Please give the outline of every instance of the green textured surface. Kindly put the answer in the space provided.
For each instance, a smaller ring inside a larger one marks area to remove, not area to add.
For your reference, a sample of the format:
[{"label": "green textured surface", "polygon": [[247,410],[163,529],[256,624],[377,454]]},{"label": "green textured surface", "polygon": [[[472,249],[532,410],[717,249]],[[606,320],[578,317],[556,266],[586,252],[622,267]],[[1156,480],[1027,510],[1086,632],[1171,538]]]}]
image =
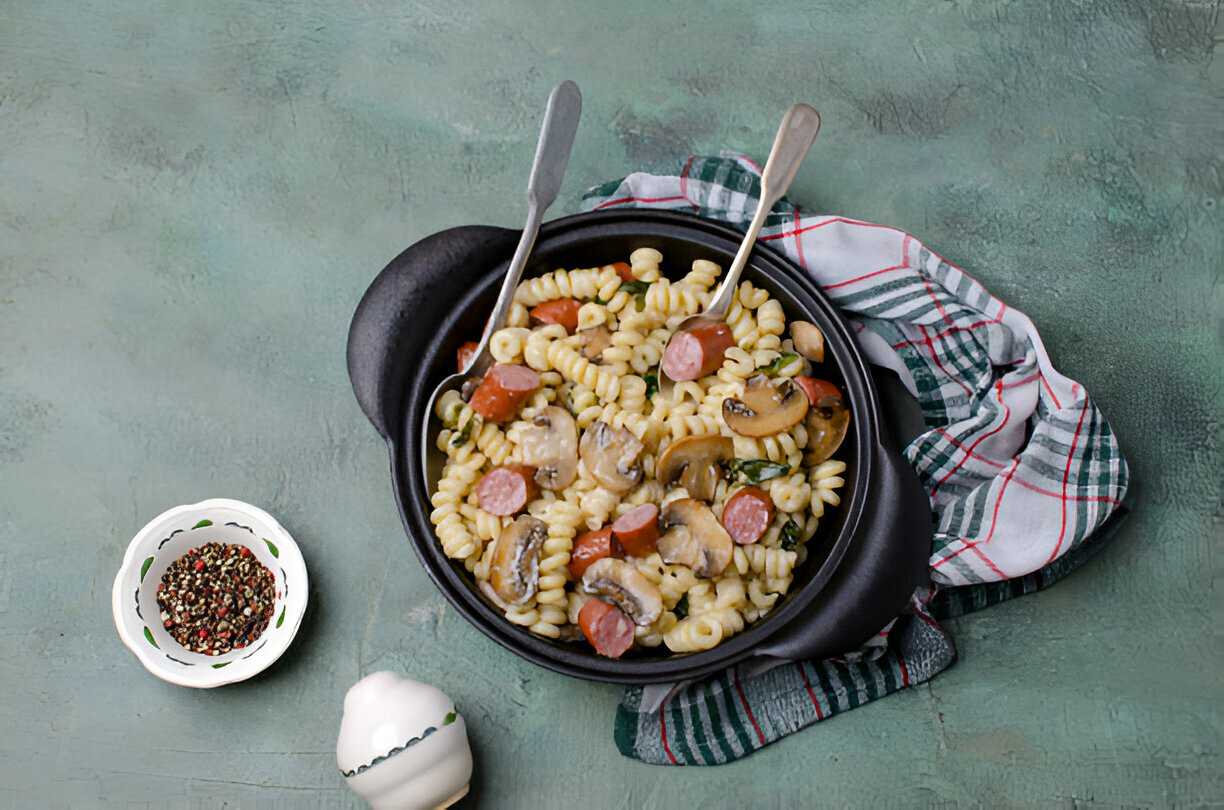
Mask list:
[{"label": "green textured surface", "polygon": [[[49,0],[0,6],[0,704],[0,806],[26,808],[80,806],[359,806],[337,771],[334,746],[344,691],[365,673],[388,668],[447,690],[467,718],[478,763],[468,807],[791,807],[815,805],[1194,806],[1223,804],[1219,608],[1221,481],[1223,28],[1214,1],[675,3],[386,2],[145,3]],[[711,769],[652,768],[618,756],[610,732],[619,689],[549,674],[496,647],[446,605],[409,551],[392,499],[383,445],[354,402],[343,361],[348,320],[372,276],[402,248],[437,229],[470,222],[518,227],[542,104],[554,82],[570,77],[584,90],[584,117],[562,195],[551,216],[574,212],[587,185],[725,147],[763,158],[784,107],[801,99],[820,109],[825,127],[789,196],[806,206],[910,230],[1036,322],[1059,369],[1088,386],[1120,437],[1141,491],[1136,512],[1106,551],[1054,589],[951,622],[962,658],[936,680],[809,728],[732,765]],[[222,495],[267,507],[299,541],[312,575],[311,607],[295,646],[261,678],[216,690],[192,691],[155,680],[119,642],[110,615],[110,585],[130,536],[164,508]]]}]

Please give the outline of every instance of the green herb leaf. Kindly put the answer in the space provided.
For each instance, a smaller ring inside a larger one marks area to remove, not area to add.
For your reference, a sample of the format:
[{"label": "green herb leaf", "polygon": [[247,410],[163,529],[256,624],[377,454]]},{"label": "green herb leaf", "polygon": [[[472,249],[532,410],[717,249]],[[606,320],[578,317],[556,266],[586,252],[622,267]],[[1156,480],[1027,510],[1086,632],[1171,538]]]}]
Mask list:
[{"label": "green herb leaf", "polygon": [[801,530],[798,524],[793,519],[786,522],[782,529],[780,538],[782,550],[793,551],[797,547],[800,537]]},{"label": "green herb leaf", "polygon": [[652,371],[642,375],[646,383],[646,389],[645,396],[648,401],[654,394],[659,392],[658,373]]},{"label": "green herb leaf", "polygon": [[463,446],[469,441],[473,428],[474,418],[469,418],[462,428],[451,441],[450,446],[454,448],[458,448]]},{"label": "green herb leaf", "polygon": [[687,617],[689,613],[689,606],[688,593],[686,592],[679,600],[673,610],[678,619],[682,619]]},{"label": "green herb leaf", "polygon": [[265,538],[261,538],[268,547],[274,558],[279,558],[279,551],[277,547],[270,541]]},{"label": "green herb leaf", "polygon": [[768,480],[779,477],[788,473],[790,469],[787,465],[780,464],[764,459],[742,459],[736,458],[723,463],[723,467],[728,474],[729,481],[733,483],[740,482],[752,485],[756,485]]},{"label": "green herb leaf", "polygon": [[140,572],[140,578],[142,582],[144,578],[151,565],[154,561],[154,557],[148,557],[143,563]]},{"label": "green herb leaf", "polygon": [[780,356],[771,363],[763,367],[758,368],[756,371],[770,377],[777,376],[785,368],[799,359],[798,353],[788,353]]},{"label": "green herb leaf", "polygon": [[282,610],[275,625],[278,629],[282,626],[286,615],[286,608],[282,608]]},{"label": "green herb leaf", "polygon": [[225,667],[232,662],[222,662],[213,664],[211,668],[218,669]]},{"label": "green herb leaf", "polygon": [[644,311],[646,305],[645,298],[645,294],[651,283],[641,280],[625,281],[618,288],[618,292],[624,291],[635,296],[635,309],[638,313]]},{"label": "green herb leaf", "polygon": [[191,528],[196,529],[213,525],[212,520],[203,519]]},{"label": "green herb leaf", "polygon": [[448,725],[452,723],[457,719],[458,715],[458,711],[452,711],[445,716],[442,726]]}]

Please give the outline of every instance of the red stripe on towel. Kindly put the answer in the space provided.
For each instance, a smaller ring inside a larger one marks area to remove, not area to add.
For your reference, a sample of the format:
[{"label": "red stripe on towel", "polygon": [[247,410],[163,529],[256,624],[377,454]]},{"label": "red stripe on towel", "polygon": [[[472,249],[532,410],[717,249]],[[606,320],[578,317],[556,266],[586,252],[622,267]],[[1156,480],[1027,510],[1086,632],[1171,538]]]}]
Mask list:
[{"label": "red stripe on towel", "polygon": [[1067,505],[1068,501],[1067,488],[1070,472],[1082,431],[1083,425],[1088,409],[1084,407],[1081,412],[1068,454],[1062,484],[1061,500],[1062,504],[1060,533],[1057,543],[1046,564],[1051,563],[1058,555],[1066,535],[1067,525]]},{"label": "red stripe on towel", "polygon": [[733,675],[734,684],[742,704],[756,734],[759,740],[762,745],[767,744],[764,736],[755,718],[748,701],[740,680],[738,674]]},{"label": "red stripe on towel", "polygon": [[667,741],[667,733],[665,720],[666,714],[666,706],[669,698],[664,698],[659,711],[659,724],[661,737],[661,741],[664,751],[672,764],[680,764],[672,752]]},{"label": "red stripe on towel", "polygon": [[823,719],[824,715],[819,703],[817,696],[812,688],[801,661],[796,661],[795,664],[798,669],[807,692],[811,700],[817,715],[817,719]]}]

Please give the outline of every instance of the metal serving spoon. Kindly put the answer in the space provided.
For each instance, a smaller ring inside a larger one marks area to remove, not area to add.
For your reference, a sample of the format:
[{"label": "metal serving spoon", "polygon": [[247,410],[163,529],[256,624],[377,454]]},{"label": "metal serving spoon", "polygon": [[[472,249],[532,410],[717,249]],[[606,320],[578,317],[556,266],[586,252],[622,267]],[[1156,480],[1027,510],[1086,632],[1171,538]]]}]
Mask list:
[{"label": "metal serving spoon", "polygon": [[[787,190],[814,141],[820,128],[821,119],[816,110],[806,104],[794,104],[788,110],[781,123],[761,177],[761,194],[758,207],[729,269],[704,310],[683,320],[672,335],[691,330],[705,324],[724,321],[737,289],[739,279],[762,227],[771,209]],[[666,397],[671,398],[674,383],[659,365],[658,382],[660,392]]]},{"label": "metal serving spoon", "polygon": [[447,391],[460,389],[470,379],[483,376],[494,363],[489,347],[492,334],[504,326],[510,311],[513,298],[538,234],[544,213],[556,199],[570,155],[581,112],[581,95],[575,83],[566,79],[557,85],[550,94],[527,187],[528,216],[502,285],[493,311],[486,325],[476,352],[465,368],[443,380],[430,397],[422,429],[421,460],[425,479],[431,482],[429,457],[439,426],[435,411],[436,402]]}]

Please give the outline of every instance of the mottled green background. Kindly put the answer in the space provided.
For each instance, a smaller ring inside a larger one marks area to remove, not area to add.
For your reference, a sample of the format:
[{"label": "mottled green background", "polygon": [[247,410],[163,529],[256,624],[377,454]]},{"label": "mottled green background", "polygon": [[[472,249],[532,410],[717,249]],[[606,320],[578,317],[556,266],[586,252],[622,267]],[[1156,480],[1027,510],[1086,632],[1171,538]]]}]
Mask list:
[{"label": "mottled green background", "polygon": [[[386,667],[447,689],[467,716],[478,761],[469,807],[1106,806],[1198,806],[1221,803],[1220,523],[1221,519],[1221,168],[1224,29],[1216,2],[984,2],[463,2],[366,0],[186,3],[13,0],[0,5],[0,705],[0,805],[18,808],[85,806],[357,806],[338,773],[333,750],[344,691],[362,675]],[[890,224],[912,232],[1036,321],[1060,370],[1087,385],[1120,436],[1140,490],[1137,511],[1112,544],[1086,567],[1049,591],[952,622],[962,658],[935,681],[821,723],[727,767],[664,769],[621,758],[610,738],[618,687],[576,681],[535,668],[489,642],[443,602],[408,549],[392,499],[383,445],[353,400],[343,359],[349,317],[372,276],[402,248],[437,229],[470,222],[517,227],[544,98],[559,78],[576,79],[586,99],[582,126],[555,216],[575,212],[583,189],[640,168],[675,169],[692,151],[766,154],[782,110],[800,99],[820,109],[825,127],[789,196],[807,208]],[[155,680],[119,642],[110,617],[110,584],[130,536],[164,508],[216,496],[240,497],[270,509],[298,539],[312,572],[311,610],[293,649],[261,678],[218,690],[192,691]]]}]

